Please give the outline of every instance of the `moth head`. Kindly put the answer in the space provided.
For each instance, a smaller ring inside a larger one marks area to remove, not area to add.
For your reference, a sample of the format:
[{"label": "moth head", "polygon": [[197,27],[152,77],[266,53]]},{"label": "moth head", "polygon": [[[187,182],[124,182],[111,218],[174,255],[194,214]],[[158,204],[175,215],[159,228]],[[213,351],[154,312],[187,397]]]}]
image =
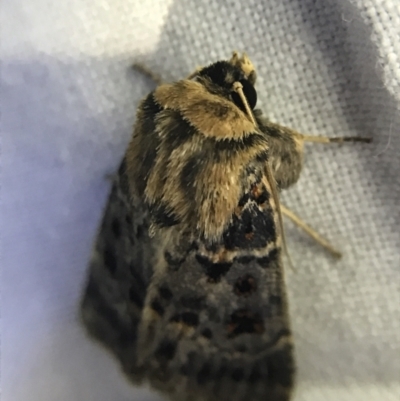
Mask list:
[{"label": "moth head", "polygon": [[196,79],[204,84],[210,92],[220,95],[232,101],[239,108],[246,112],[246,106],[237,91],[237,87],[239,82],[246,101],[251,110],[253,110],[257,102],[257,93],[253,85],[251,80],[249,80],[244,70],[229,61],[219,61],[201,69],[197,74]]},{"label": "moth head", "polygon": [[243,53],[241,57],[239,56],[238,52],[234,51],[231,58],[228,62],[242,70],[245,76],[250,83],[254,86],[256,81],[256,73],[255,68],[251,61],[248,57],[246,53]]}]

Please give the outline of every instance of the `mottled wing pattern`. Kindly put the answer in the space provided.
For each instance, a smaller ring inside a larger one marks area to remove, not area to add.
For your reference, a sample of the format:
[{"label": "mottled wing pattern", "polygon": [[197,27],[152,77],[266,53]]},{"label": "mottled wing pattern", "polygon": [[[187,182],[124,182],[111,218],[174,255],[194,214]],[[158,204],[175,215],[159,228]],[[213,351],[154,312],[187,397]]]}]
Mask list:
[{"label": "mottled wing pattern", "polygon": [[89,270],[89,275],[81,307],[81,315],[89,333],[113,351],[122,362],[124,368],[135,382],[139,382],[145,373],[136,367],[137,354],[138,326],[141,318],[148,285],[151,279],[155,253],[156,243],[148,238],[149,222],[147,209],[135,199],[129,196],[125,159],[121,164],[110,195],[92,254]]},{"label": "mottled wing pattern", "polygon": [[121,362],[124,370],[134,382],[148,381],[157,389],[176,401],[289,401],[294,379],[293,347],[288,318],[288,310],[281,259],[281,242],[276,207],[266,172],[266,163],[270,163],[279,187],[287,187],[299,177],[297,171],[285,182],[285,170],[301,164],[300,158],[286,157],[281,142],[285,141],[295,150],[297,143],[286,134],[255,112],[259,130],[230,99],[229,89],[233,82],[248,78],[252,85],[255,79],[254,69],[246,60],[233,58],[233,65],[220,63],[205,70],[198,82],[184,81],[160,87],[143,101],[139,107],[134,137],[118,172],[98,235],[91,261],[89,277],[82,305],[82,317],[91,334],[112,349]]},{"label": "mottled wing pattern", "polygon": [[220,242],[211,246],[201,241],[197,241],[175,244],[174,240],[166,240],[147,294],[140,330],[139,363],[147,373],[154,387],[172,394],[174,400],[238,401],[243,400],[288,400],[294,379],[294,367],[291,337],[289,327],[280,247],[274,219],[274,206],[270,198],[268,185],[263,176],[253,182],[240,200],[235,216]]}]

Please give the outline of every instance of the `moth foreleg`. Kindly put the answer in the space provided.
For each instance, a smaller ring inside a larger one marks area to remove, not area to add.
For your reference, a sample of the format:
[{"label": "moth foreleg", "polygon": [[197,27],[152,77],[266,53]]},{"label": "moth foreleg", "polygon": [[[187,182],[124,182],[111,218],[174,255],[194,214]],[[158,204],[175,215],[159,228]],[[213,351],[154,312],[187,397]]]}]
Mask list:
[{"label": "moth foreleg", "polygon": [[368,137],[331,137],[319,136],[305,135],[298,133],[294,134],[300,139],[304,141],[304,142],[323,143],[334,143],[355,142],[359,142],[368,143],[372,142],[372,138]]},{"label": "moth foreleg", "polygon": [[292,211],[281,204],[280,203],[280,208],[283,215],[287,217],[292,221],[308,235],[313,239],[320,245],[323,247],[336,258],[340,258],[342,256],[341,252],[336,249],[324,238],[312,228],[308,225],[298,216]]},{"label": "moth foreleg", "polygon": [[139,72],[144,75],[149,79],[153,81],[155,84],[160,85],[164,82],[160,75],[155,73],[143,65],[139,63],[135,63],[132,67]]},{"label": "moth foreleg", "polygon": [[[153,81],[156,85],[160,85],[166,82],[160,75],[147,68],[147,67],[139,63],[135,63],[132,67],[136,70],[144,75],[149,79]],[[201,69],[203,67],[197,67],[193,72],[186,77],[186,79],[191,79],[195,77]]]}]

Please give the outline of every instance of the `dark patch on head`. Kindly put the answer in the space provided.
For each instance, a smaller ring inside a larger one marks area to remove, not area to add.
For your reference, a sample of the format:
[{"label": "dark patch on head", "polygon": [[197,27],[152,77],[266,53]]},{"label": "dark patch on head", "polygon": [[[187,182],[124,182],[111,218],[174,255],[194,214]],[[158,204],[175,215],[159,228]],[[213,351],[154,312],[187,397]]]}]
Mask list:
[{"label": "dark patch on head", "polygon": [[160,300],[154,299],[151,303],[150,305],[152,309],[156,312],[161,316],[164,314],[164,309],[159,301]]},{"label": "dark patch on head", "polygon": [[257,206],[253,205],[243,210],[240,216],[233,215],[231,223],[223,235],[224,243],[227,249],[247,249],[262,248],[266,246],[267,244],[276,240],[276,231],[275,224],[272,213],[262,212]]},{"label": "dark patch on head", "polygon": [[154,223],[160,227],[170,227],[175,225],[179,223],[178,219],[170,209],[164,204],[160,202],[161,203],[155,203],[149,206],[150,213]]},{"label": "dark patch on head", "polygon": [[129,298],[131,302],[132,302],[141,309],[143,308],[144,301],[141,295],[142,294],[139,294],[136,288],[136,286],[134,286],[129,289]]},{"label": "dark patch on head", "polygon": [[107,246],[104,250],[103,252],[104,264],[111,274],[115,274],[117,267],[117,262],[116,255],[114,249],[109,246]]},{"label": "dark patch on head", "polygon": [[211,339],[213,336],[212,331],[208,328],[206,328],[202,330],[201,335],[208,339]]},{"label": "dark patch on head", "polygon": [[170,360],[175,356],[177,345],[176,343],[171,341],[171,340],[164,339],[160,344],[156,350],[155,353],[156,357],[160,358],[164,358],[168,360]]},{"label": "dark patch on head", "polygon": [[262,334],[264,331],[264,324],[262,319],[260,315],[249,310],[245,309],[242,309],[237,311],[232,314],[230,320],[227,325],[228,336],[233,337],[237,336],[241,334],[248,333]]},{"label": "dark patch on head", "polygon": [[244,372],[243,368],[236,368],[232,371],[231,376],[232,380],[236,381],[234,382],[238,382],[242,380],[243,380],[244,376]]},{"label": "dark patch on head", "polygon": [[196,310],[200,310],[204,305],[205,297],[186,296],[182,296],[180,299],[180,304],[185,308]]},{"label": "dark patch on head", "polygon": [[197,383],[200,385],[204,384],[212,378],[211,373],[212,365],[208,362],[206,362],[199,371],[196,376]]},{"label": "dark patch on head", "polygon": [[267,268],[271,266],[271,262],[272,263],[278,260],[280,251],[279,250],[278,248],[273,248],[268,255],[263,257],[257,258],[257,263],[263,268]]},{"label": "dark patch on head", "polygon": [[114,218],[111,224],[111,228],[114,235],[117,240],[120,237],[121,233],[121,226],[119,220],[116,218]]},{"label": "dark patch on head", "polygon": [[207,77],[213,83],[219,87],[232,94],[232,99],[237,106],[245,110],[240,98],[233,90],[233,82],[240,82],[242,85],[243,92],[251,109],[255,107],[257,100],[257,94],[255,89],[250,80],[246,79],[242,70],[226,61],[218,61],[202,69],[197,75],[201,77]]},{"label": "dark patch on head", "polygon": [[[239,81],[239,80],[244,78],[243,72],[238,68],[226,61],[218,61],[200,70],[198,74],[199,76],[208,78],[215,84],[231,92],[233,82]],[[227,78],[229,74],[232,78],[232,80],[228,81]]]},{"label": "dark patch on head", "polygon": [[234,286],[234,291],[236,295],[245,297],[250,295],[254,292],[255,292],[257,288],[257,284],[255,278],[250,275],[251,274],[245,274],[247,275],[238,278]]},{"label": "dark patch on head", "polygon": [[170,320],[171,322],[182,323],[188,326],[196,327],[199,323],[199,318],[197,314],[193,312],[183,312],[173,316]]},{"label": "dark patch on head", "polygon": [[173,294],[169,288],[165,286],[163,286],[159,288],[159,293],[161,297],[162,298],[168,301],[172,299],[173,295]]},{"label": "dark patch on head", "polygon": [[[245,97],[247,101],[249,107],[252,111],[255,107],[257,102],[257,93],[253,85],[246,79],[242,79],[238,81],[242,84],[242,89]],[[237,92],[232,92],[232,99],[236,106],[243,110],[246,113],[246,109],[241,98]]]},{"label": "dark patch on head", "polygon": [[210,281],[214,282],[218,282],[221,278],[221,277],[227,273],[232,265],[232,263],[231,262],[227,263],[213,263],[212,261],[205,257],[199,254],[196,254],[196,260],[203,266]]}]

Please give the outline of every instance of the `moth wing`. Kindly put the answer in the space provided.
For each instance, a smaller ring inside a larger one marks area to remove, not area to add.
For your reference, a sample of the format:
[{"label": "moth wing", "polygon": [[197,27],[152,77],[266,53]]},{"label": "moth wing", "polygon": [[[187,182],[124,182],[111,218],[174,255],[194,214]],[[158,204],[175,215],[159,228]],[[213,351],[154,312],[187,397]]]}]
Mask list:
[{"label": "moth wing", "polygon": [[281,257],[280,239],[274,203],[266,175],[259,182],[251,186],[241,199],[240,211],[235,214],[220,243],[212,246],[202,241],[187,241],[174,237],[174,230],[165,230],[162,234],[166,239],[156,265],[146,298],[139,330],[138,369],[143,369],[154,387],[169,394],[175,400],[215,400],[228,401],[288,400],[294,380],[293,348],[287,312],[287,306]]}]

